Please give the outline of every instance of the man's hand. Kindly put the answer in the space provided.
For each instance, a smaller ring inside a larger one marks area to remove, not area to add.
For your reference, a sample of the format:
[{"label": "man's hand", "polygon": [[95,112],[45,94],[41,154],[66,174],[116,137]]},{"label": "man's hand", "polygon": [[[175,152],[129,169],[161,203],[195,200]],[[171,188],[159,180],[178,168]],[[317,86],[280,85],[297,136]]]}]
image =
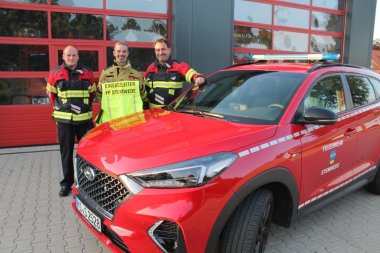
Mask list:
[{"label": "man's hand", "polygon": [[205,82],[205,78],[202,76],[200,76],[196,78],[194,84],[196,86],[198,86],[204,83]]},{"label": "man's hand", "polygon": [[97,89],[99,93],[102,93],[102,83],[99,82],[97,85]]}]

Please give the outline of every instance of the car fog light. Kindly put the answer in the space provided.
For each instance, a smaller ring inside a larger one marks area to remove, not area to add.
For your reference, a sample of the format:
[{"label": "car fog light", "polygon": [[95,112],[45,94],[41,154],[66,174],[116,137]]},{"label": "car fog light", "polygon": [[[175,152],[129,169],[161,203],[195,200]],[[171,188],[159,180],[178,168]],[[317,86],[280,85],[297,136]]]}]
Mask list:
[{"label": "car fog light", "polygon": [[150,237],[160,249],[166,253],[182,252],[186,252],[185,246],[181,244],[183,244],[183,238],[181,230],[178,225],[174,222],[162,220],[154,224],[148,231]]}]

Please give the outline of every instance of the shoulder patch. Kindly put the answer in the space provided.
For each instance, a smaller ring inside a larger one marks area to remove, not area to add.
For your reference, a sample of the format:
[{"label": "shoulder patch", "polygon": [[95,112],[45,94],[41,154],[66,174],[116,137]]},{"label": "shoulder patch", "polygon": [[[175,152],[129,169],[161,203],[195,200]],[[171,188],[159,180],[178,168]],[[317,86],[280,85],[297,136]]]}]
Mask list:
[{"label": "shoulder patch", "polygon": [[52,69],[52,73],[55,73],[61,69],[63,67],[60,65],[56,67],[57,68]]},{"label": "shoulder patch", "polygon": [[109,66],[103,69],[103,71],[105,71],[113,68],[115,66],[112,65],[110,66]]}]

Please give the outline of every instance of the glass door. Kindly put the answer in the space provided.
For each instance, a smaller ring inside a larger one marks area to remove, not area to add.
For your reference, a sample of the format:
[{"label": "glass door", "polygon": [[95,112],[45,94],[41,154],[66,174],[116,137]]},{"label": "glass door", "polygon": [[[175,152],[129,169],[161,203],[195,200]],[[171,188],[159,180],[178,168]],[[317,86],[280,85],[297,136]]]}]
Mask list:
[{"label": "glass door", "polygon": [[[79,53],[79,63],[93,71],[95,78],[98,79],[100,75],[101,70],[105,67],[102,63],[101,59],[104,59],[103,54],[102,47],[96,46],[74,46],[78,49]],[[63,54],[63,50],[66,46],[54,46],[53,53],[54,56],[53,63],[54,66],[57,66],[63,63],[62,54]]]}]

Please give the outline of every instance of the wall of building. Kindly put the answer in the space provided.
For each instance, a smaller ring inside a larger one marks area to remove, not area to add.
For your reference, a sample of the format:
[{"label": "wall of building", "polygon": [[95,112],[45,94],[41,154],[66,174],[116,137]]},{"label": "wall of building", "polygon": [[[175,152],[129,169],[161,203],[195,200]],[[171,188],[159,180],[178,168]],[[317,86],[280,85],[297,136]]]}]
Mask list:
[{"label": "wall of building", "polygon": [[343,61],[345,63],[367,67],[370,67],[372,50],[373,34],[374,25],[376,10],[376,0],[367,0],[363,1],[351,0],[347,0],[347,6],[345,38],[344,56]]},{"label": "wall of building", "polygon": [[172,18],[172,40],[174,48],[173,56],[180,60],[187,61],[194,68],[198,71],[205,74],[209,74],[224,67],[231,65],[232,61],[233,18],[233,0],[195,0],[191,1],[185,0],[177,0],[173,1]]},{"label": "wall of building", "polygon": [[[228,66],[232,63],[233,41],[234,0],[211,0],[207,1],[199,0],[177,0],[173,1],[172,38],[174,52],[173,56],[180,60],[186,61],[199,71],[204,73],[209,74],[218,69]],[[352,64],[366,67],[370,67],[372,42],[376,5],[377,0],[367,0],[363,1],[353,0],[347,0],[345,23],[345,31],[343,55],[343,63]]]}]

